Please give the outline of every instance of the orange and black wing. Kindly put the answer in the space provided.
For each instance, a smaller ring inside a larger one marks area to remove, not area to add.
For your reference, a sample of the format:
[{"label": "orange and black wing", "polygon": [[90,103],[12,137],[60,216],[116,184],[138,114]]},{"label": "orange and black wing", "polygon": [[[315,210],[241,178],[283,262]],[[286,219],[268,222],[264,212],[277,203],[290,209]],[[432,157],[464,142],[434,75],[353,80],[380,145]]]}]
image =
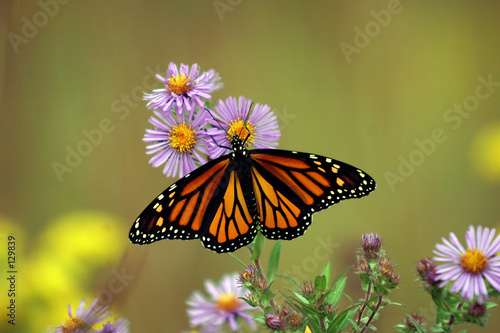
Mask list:
[{"label": "orange and black wing", "polygon": [[181,239],[185,240],[200,238],[206,247],[217,252],[230,252],[251,242],[255,236],[256,228],[250,215],[238,180],[232,162],[228,156],[224,156],[202,166],[173,184],[157,197],[140,215],[133,224],[128,237],[133,243],[142,244],[147,244],[163,239]]},{"label": "orange and black wing", "polygon": [[210,220],[207,232],[202,237],[202,242],[204,246],[219,253],[226,252],[232,252],[239,248],[252,242],[256,234],[257,230],[256,223],[253,223],[253,219],[246,202],[241,180],[235,170],[231,170],[228,174],[228,179],[223,198],[220,202],[215,202],[213,208],[216,212],[214,216]]},{"label": "orange and black wing", "polygon": [[251,173],[252,181],[262,233],[269,239],[292,239],[302,235],[311,223],[313,214],[345,199],[362,197],[367,195],[375,189],[375,181],[367,174],[354,166],[326,157],[312,154],[280,150],[251,150],[250,155],[252,160]]}]

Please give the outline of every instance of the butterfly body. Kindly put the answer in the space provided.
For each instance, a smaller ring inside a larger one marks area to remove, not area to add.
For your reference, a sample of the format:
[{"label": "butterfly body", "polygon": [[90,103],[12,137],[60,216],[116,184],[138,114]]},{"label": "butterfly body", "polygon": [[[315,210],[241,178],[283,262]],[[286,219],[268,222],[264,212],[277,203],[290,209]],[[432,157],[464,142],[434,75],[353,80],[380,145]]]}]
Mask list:
[{"label": "butterfly body", "polygon": [[234,135],[230,153],[205,164],[171,185],[152,202],[135,221],[130,231],[129,238],[133,243],[144,244],[151,243],[161,239],[193,239],[200,238],[205,247],[217,252],[231,252],[251,242],[259,229],[266,238],[288,240],[301,236],[311,224],[313,214],[345,199],[363,197],[375,189],[375,181],[364,172],[354,167],[327,157],[311,154],[283,150],[267,149],[246,150],[243,140]]}]

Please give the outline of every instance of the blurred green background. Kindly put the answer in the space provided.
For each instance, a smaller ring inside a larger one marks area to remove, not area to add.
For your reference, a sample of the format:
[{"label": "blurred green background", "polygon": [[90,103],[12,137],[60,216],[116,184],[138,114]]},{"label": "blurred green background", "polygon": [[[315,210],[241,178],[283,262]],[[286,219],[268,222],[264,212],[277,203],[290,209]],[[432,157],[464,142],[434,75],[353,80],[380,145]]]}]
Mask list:
[{"label": "blurred green background", "polygon": [[[201,70],[216,69],[226,87],[216,92],[215,97],[244,96],[268,105],[278,114],[282,133],[280,148],[321,154],[353,164],[369,173],[379,183],[376,191],[365,199],[348,201],[315,215],[314,224],[303,237],[283,244],[280,272],[311,280],[330,259],[334,275],[353,263],[362,232],[379,232],[391,259],[397,264],[402,283],[391,299],[407,304],[405,308],[385,308],[376,324],[380,332],[389,332],[410,310],[431,318],[434,308],[429,297],[415,281],[415,262],[431,255],[434,245],[453,230],[462,241],[469,224],[499,227],[500,163],[500,26],[498,1],[467,2],[403,1],[245,1],[239,0],[195,1],[81,1],[75,0],[3,1],[0,6],[3,42],[1,50],[0,193],[0,233],[16,235],[18,280],[16,332],[36,332],[59,324],[67,317],[67,303],[76,306],[83,297],[89,302],[99,294],[111,300],[113,312],[130,320],[132,332],[178,332],[189,329],[184,302],[195,289],[202,289],[206,277],[218,281],[223,274],[240,269],[232,258],[206,250],[198,241],[165,241],[142,247],[128,243],[128,230],[136,217],[154,197],[175,180],[165,178],[159,169],[150,168],[142,139],[150,115],[141,94],[162,86],[153,73],[164,75],[169,62],[201,65]],[[465,326],[471,332],[498,332],[500,309],[494,308],[487,329]],[[361,296],[358,279],[352,273],[346,290],[355,299]],[[71,149],[85,151],[85,156],[66,158]],[[102,129],[89,146],[86,134]],[[235,253],[240,259],[249,259],[245,248]],[[321,254],[326,243],[331,253],[326,260]],[[2,309],[7,286],[1,285]],[[9,329],[2,312],[1,330]],[[1,249],[2,268],[6,253]]]}]

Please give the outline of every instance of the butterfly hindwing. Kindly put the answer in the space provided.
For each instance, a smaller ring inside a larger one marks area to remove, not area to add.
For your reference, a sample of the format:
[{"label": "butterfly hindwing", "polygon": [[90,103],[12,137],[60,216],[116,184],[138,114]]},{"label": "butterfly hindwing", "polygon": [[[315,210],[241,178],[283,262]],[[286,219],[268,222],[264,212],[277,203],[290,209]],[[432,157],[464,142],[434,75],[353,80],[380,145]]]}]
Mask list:
[{"label": "butterfly hindwing", "polygon": [[319,155],[281,150],[251,150],[252,166],[251,171],[259,218],[261,222],[261,231],[267,238],[276,239],[292,239],[302,235],[311,223],[313,213],[324,209],[345,199],[363,197],[375,189],[375,181],[364,172],[348,164]]},{"label": "butterfly hindwing", "polygon": [[218,202],[215,208],[216,212],[210,223],[208,231],[202,238],[204,246],[219,253],[224,252],[232,252],[239,248],[248,244],[253,241],[257,230],[244,195],[243,184],[235,169],[229,172],[228,182],[222,201]]}]

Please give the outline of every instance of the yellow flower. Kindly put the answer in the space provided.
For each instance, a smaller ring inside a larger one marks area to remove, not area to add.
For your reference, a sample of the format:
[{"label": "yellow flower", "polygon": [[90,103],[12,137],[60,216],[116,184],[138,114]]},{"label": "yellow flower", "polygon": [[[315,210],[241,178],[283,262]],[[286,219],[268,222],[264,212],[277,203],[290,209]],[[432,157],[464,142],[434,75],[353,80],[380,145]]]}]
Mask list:
[{"label": "yellow flower", "polygon": [[500,181],[500,123],[489,125],[481,130],[473,141],[470,153],[470,159],[472,166],[477,172],[478,175],[488,181]]},{"label": "yellow flower", "polygon": [[[16,262],[20,264],[16,278],[16,292],[15,301],[19,310],[16,315],[16,323],[23,323],[25,330],[35,332],[46,331],[49,326],[56,327],[67,317],[68,304],[78,304],[83,299],[95,298],[99,287],[104,288],[95,282],[99,274],[108,274],[115,268],[125,249],[127,242],[127,231],[121,228],[119,221],[110,215],[94,212],[75,212],[63,216],[50,223],[41,234],[34,237],[38,242],[29,242],[27,236],[19,223],[15,224],[4,220],[0,216],[0,243],[11,234],[16,237]],[[0,332],[10,326],[6,320],[0,322]],[[1,252],[0,260],[6,262],[6,251]],[[0,283],[1,290],[7,290],[3,280]],[[8,294],[3,292],[0,301],[6,304],[3,300]]]},{"label": "yellow flower", "polygon": [[106,214],[94,212],[76,212],[63,216],[58,219],[47,228],[41,237],[40,245],[42,253],[52,258],[60,264],[76,273],[85,273],[106,263],[117,260],[121,257],[127,243],[127,232],[120,227],[120,223],[114,218]]}]

